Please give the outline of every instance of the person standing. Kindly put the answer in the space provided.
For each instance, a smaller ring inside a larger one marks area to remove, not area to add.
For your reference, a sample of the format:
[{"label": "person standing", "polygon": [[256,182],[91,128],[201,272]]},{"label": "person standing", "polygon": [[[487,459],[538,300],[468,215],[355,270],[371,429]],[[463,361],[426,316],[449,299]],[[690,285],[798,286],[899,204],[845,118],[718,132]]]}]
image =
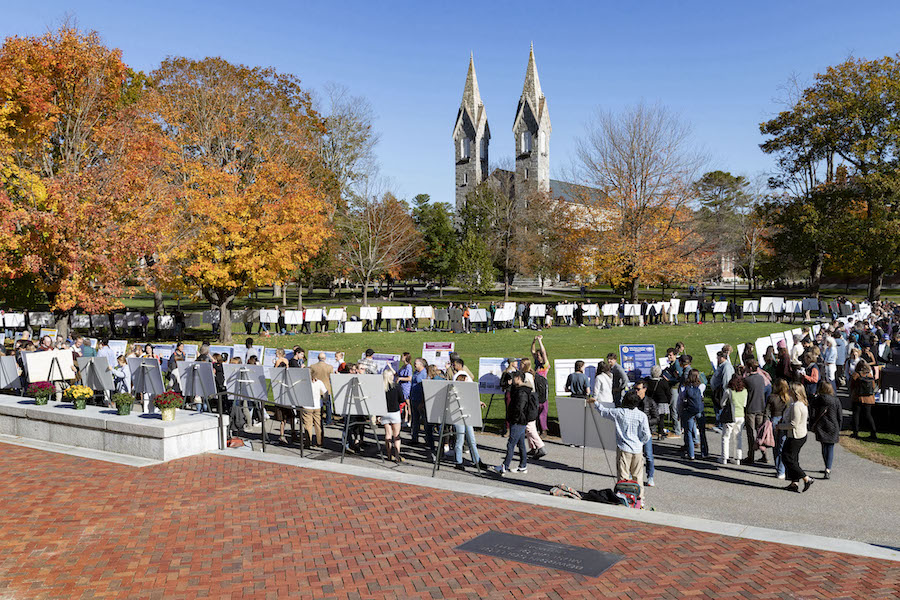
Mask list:
[{"label": "person standing", "polygon": [[539,412],[537,422],[538,431],[545,432],[548,428],[549,398],[549,384],[548,380],[549,364],[549,359],[542,340],[542,335],[538,335],[534,339],[531,346],[531,350],[534,363],[535,375],[535,390],[538,395],[539,405]]},{"label": "person standing", "polygon": [[599,402],[607,404],[614,404],[612,388],[613,382],[609,364],[605,360],[598,363],[595,375],[592,397]]},{"label": "person standing", "polygon": [[[454,424],[455,434],[455,444],[454,448],[455,468],[464,472],[465,468],[463,461],[463,446],[464,442],[468,444],[471,458],[473,464],[477,470],[487,470],[488,468],[486,464],[482,462],[478,449],[473,427],[460,421]],[[466,372],[461,371],[456,373],[454,381],[469,381],[470,379]],[[482,401],[481,408],[485,406]]]},{"label": "person standing", "polygon": [[327,356],[323,351],[316,359],[319,361],[310,366],[311,375],[316,377],[316,379],[322,382],[326,389],[327,394],[322,397],[322,404],[325,410],[325,425],[329,425],[333,423],[332,407],[331,403],[332,391],[330,378],[334,371],[332,366],[326,362]]},{"label": "person standing", "polygon": [[634,384],[632,391],[638,395],[638,407],[647,417],[651,433],[650,439],[645,442],[643,448],[646,459],[647,486],[654,487],[655,465],[652,442],[652,430],[659,420],[659,415],[655,401],[647,395],[647,384],[643,379]]},{"label": "person standing", "polygon": [[722,405],[721,400],[725,392],[726,387],[730,382],[734,374],[734,370],[727,353],[724,349],[717,352],[717,365],[710,382],[713,404],[716,416],[716,427],[714,430],[718,429],[717,433],[721,432],[718,416],[722,409]]},{"label": "person standing", "polygon": [[675,348],[669,347],[666,352],[668,364],[662,374],[663,378],[669,386],[670,390],[670,394],[669,413],[673,423],[673,431],[671,435],[678,437],[682,435],[680,419],[679,418],[680,411],[678,402],[679,396],[679,387],[682,371]]},{"label": "person standing", "polygon": [[748,442],[747,450],[748,456],[740,463],[744,465],[753,465],[756,461],[756,450],[761,449],[760,462],[765,463],[766,459],[765,450],[758,447],[757,440],[757,431],[763,424],[765,417],[766,400],[765,393],[765,379],[757,371],[759,365],[755,359],[750,359],[747,366],[750,374],[744,377],[744,384],[748,395],[745,410],[745,418],[744,425]]},{"label": "person standing", "polygon": [[821,445],[822,455],[825,467],[824,474],[824,479],[830,479],[834,453],[834,446],[839,440],[842,421],[842,407],[834,392],[832,385],[826,381],[819,384],[819,392],[815,399],[815,415],[811,428]]},{"label": "person standing", "polygon": [[385,452],[387,460],[399,463],[405,462],[400,453],[401,410],[402,394],[399,384],[393,384],[395,374],[389,363],[382,374],[388,413],[381,416],[381,422],[385,431]]},{"label": "person standing", "polygon": [[[538,434],[535,420],[531,420],[526,427],[526,440],[530,448],[529,455],[536,460],[546,456],[547,452],[545,448],[545,444]],[[530,388],[532,394],[536,394],[535,385],[535,377],[531,363],[531,359],[525,358],[520,363],[520,369],[523,373],[525,378],[525,385]],[[539,397],[536,402],[539,412],[540,402]]]},{"label": "person standing", "polygon": [[745,418],[744,413],[748,395],[742,378],[735,374],[730,380],[721,399],[721,407],[720,420],[723,427],[720,464],[727,464],[730,460],[731,448],[735,447],[735,463],[739,463],[743,456],[742,431]]},{"label": "person standing", "polygon": [[695,460],[695,426],[699,433],[702,458],[708,458],[709,451],[705,428],[703,389],[698,369],[691,369],[681,389],[681,400],[682,412],[681,416],[686,456],[688,460]]},{"label": "person standing", "polygon": [[589,380],[584,373],[584,361],[577,359],[574,365],[575,371],[568,375],[565,383],[564,390],[570,393],[572,397],[588,398],[589,394]]},{"label": "person standing", "polygon": [[[789,491],[800,492],[806,492],[814,481],[804,472],[799,463],[799,454],[807,438],[808,404],[804,388],[798,384],[791,384],[792,401],[785,410],[782,420],[777,427],[787,433],[782,458],[784,462],[786,471],[786,478],[791,482],[785,489]],[[798,486],[802,480],[803,490]]]},{"label": "person standing", "polygon": [[[525,375],[520,371],[516,371],[511,374],[510,399],[506,409],[506,419],[509,424],[509,432],[506,456],[504,462],[494,468],[496,474],[501,475],[510,471],[511,463],[517,446],[520,454],[520,462],[515,471],[523,474],[527,473],[527,455],[528,451],[525,437],[527,424],[532,419],[530,414],[529,407],[531,396],[531,389],[525,385]],[[536,414],[536,406],[533,410]]]},{"label": "person standing", "polygon": [[638,483],[641,497],[644,498],[644,459],[643,452],[644,446],[652,437],[648,420],[646,414],[638,408],[640,400],[637,391],[629,391],[623,400],[622,407],[614,408],[609,408],[601,406],[591,399],[588,400],[602,417],[614,421],[616,432],[616,467],[618,480],[632,480]]},{"label": "person standing", "polygon": [[627,373],[624,369],[618,362],[618,356],[614,353],[607,354],[607,361],[609,364],[613,382],[612,388],[613,400],[617,407],[621,402],[622,394],[629,388],[629,381]]},{"label": "person standing", "polygon": [[850,381],[851,398],[853,409],[853,433],[851,437],[859,438],[859,422],[861,417],[865,418],[871,431],[870,439],[877,440],[877,433],[875,424],[871,414],[871,410],[874,403],[875,380],[872,376],[872,370],[868,363],[859,360]]}]

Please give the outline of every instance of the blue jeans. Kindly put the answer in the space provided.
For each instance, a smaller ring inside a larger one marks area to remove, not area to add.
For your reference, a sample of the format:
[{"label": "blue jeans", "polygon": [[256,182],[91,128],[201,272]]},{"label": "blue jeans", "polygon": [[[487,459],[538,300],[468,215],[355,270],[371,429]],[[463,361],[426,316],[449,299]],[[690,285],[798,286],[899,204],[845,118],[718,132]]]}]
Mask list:
[{"label": "blue jeans", "polygon": [[516,447],[518,446],[520,454],[520,468],[525,468],[527,465],[527,452],[528,452],[525,435],[526,431],[526,425],[522,425],[510,423],[506,457],[503,464],[509,470]]},{"label": "blue jeans", "polygon": [[325,411],[324,425],[329,425],[333,424],[333,410],[331,398],[330,394],[326,394],[322,399],[322,405]]},{"label": "blue jeans", "polygon": [[785,475],[785,467],[782,460],[782,452],[786,437],[786,432],[777,429],[777,426],[782,419],[782,416],[777,416],[771,418],[775,444],[773,451],[773,457],[777,475]]},{"label": "blue jeans", "polygon": [[424,413],[425,407],[424,402],[415,402],[409,401],[411,413],[411,437],[413,445],[418,443],[420,425],[424,430],[425,441],[431,453],[435,453],[435,447],[433,429],[432,425],[426,421]]},{"label": "blue jeans", "polygon": [[708,456],[709,452],[705,429],[705,416],[701,413],[698,413],[690,415],[686,414],[682,415],[682,428],[684,433],[687,456],[692,460],[695,456],[695,449],[694,430],[695,426],[699,429],[699,433],[701,449],[701,456],[704,457]]},{"label": "blue jeans", "polygon": [[462,457],[464,438],[468,445],[470,450],[472,462],[477,466],[481,461],[474,434],[474,430],[472,426],[467,426],[460,423],[454,425],[456,431],[455,454],[455,459],[457,464],[462,464],[463,461]]},{"label": "blue jeans", "polygon": [[830,471],[832,466],[834,454],[834,444],[830,443],[822,443],[822,454],[826,470]]},{"label": "blue jeans", "polygon": [[646,457],[647,467],[647,478],[653,478],[655,473],[655,467],[652,443],[652,438],[644,444],[644,452]]}]

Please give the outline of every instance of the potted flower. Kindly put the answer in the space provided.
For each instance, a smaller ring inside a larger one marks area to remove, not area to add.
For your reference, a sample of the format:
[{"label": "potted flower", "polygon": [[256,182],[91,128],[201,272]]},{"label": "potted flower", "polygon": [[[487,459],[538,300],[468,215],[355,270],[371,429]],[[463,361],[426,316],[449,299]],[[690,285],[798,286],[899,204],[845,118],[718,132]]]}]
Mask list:
[{"label": "potted flower", "polygon": [[64,393],[64,398],[68,401],[73,403],[75,408],[81,410],[86,408],[87,400],[94,398],[94,391],[84,385],[76,385],[66,389]]},{"label": "potted flower", "polygon": [[112,395],[111,399],[117,409],[119,415],[129,415],[131,411],[134,401],[134,397],[126,393],[119,392]]},{"label": "potted flower", "polygon": [[184,400],[181,394],[173,391],[169,391],[154,397],[154,405],[160,409],[163,421],[174,421],[176,409],[183,406]]},{"label": "potted flower", "polygon": [[46,405],[54,391],[54,387],[52,383],[45,381],[30,383],[26,393],[35,399],[35,404],[40,405]]}]

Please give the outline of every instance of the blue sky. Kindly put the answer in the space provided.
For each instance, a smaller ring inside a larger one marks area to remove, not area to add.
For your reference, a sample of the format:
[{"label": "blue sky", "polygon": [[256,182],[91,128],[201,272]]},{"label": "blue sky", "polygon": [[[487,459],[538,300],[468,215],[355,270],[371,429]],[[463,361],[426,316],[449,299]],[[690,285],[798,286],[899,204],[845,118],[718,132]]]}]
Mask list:
[{"label": "blue sky", "polygon": [[474,51],[480,88],[492,132],[491,161],[512,158],[512,123],[524,76],[530,42],[534,42],[537,64],[552,118],[551,176],[562,176],[573,161],[576,141],[595,108],[617,110],[642,100],[667,105],[693,125],[695,141],[710,157],[709,167],[753,176],[770,170],[774,162],[759,150],[758,124],[779,110],[780,88],[794,72],[804,81],[851,54],[871,59],[900,51],[900,3],[886,2],[583,2],[271,2],[71,1],[45,0],[39,4],[10,2],[0,10],[0,35],[35,35],[57,26],[66,15],[75,17],[82,28],[98,30],[109,45],[121,48],[130,66],[150,71],[167,55],[184,55],[195,58],[214,55],[245,64],[271,66],[296,75],[310,88],[319,89],[328,81],[338,82],[371,100],[383,138],[377,149],[383,171],[404,198],[427,192],[435,201],[453,201],[453,149],[450,136],[462,93],[470,50]]}]

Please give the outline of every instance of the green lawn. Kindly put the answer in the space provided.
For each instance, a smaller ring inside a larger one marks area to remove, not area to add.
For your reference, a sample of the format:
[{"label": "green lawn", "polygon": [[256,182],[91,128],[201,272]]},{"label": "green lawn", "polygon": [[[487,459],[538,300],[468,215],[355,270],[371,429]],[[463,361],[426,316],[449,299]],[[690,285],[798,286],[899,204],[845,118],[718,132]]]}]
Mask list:
[{"label": "green lawn", "polygon": [[861,432],[861,438],[853,439],[846,433],[841,435],[840,442],[847,449],[867,459],[895,468],[900,468],[900,434],[878,433],[878,440],[869,440],[867,432]]}]

